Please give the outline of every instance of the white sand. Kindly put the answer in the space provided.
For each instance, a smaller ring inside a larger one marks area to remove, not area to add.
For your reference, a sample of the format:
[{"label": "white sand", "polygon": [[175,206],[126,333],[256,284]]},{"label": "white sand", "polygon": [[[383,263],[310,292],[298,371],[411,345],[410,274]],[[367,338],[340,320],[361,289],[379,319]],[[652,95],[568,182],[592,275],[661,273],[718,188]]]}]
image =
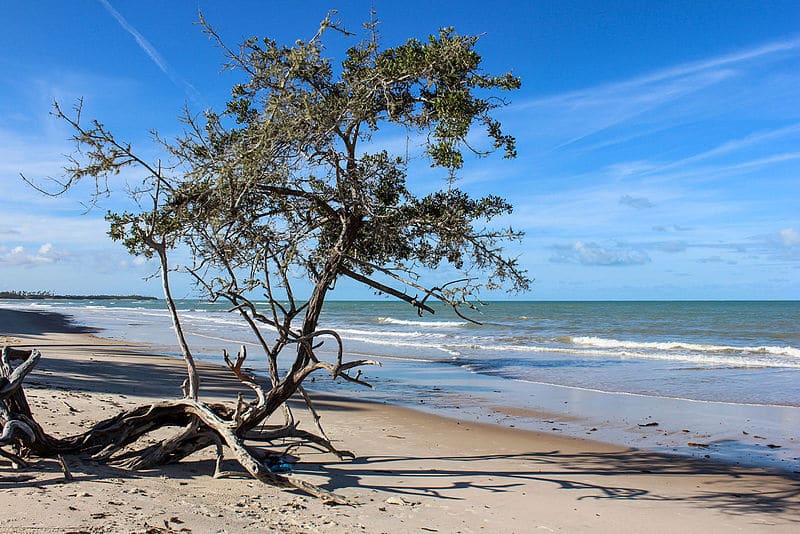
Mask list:
[{"label": "white sand", "polygon": [[[456,421],[401,408],[327,397],[318,400],[326,429],[338,446],[358,454],[355,462],[338,462],[333,456],[303,449],[296,473],[359,502],[355,507],[329,507],[312,498],[272,488],[247,478],[214,479],[211,450],[159,471],[126,472],[73,457],[66,458],[76,480],[67,483],[56,460],[38,460],[29,468],[16,471],[0,460],[0,532],[330,532],[488,532],[772,532],[796,532],[800,526],[800,477],[761,470],[667,456],[554,435]],[[35,416],[51,433],[77,433],[86,425],[139,403],[178,396],[184,364],[174,359],[144,354],[141,349],[73,331],[57,317],[0,310],[0,344],[35,347],[43,351],[43,359],[25,383]],[[203,364],[204,400],[234,399],[238,384],[221,368]],[[298,408],[299,417],[311,420]]]}]

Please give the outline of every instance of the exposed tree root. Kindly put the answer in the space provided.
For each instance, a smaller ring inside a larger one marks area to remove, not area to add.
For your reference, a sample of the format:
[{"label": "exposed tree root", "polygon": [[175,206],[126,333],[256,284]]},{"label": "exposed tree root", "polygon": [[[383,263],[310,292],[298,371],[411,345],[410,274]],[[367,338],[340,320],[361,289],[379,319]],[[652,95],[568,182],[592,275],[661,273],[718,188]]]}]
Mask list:
[{"label": "exposed tree root", "polygon": [[[75,454],[87,456],[96,461],[134,470],[152,468],[179,461],[191,454],[211,446],[217,447],[217,475],[221,475],[220,467],[225,449],[255,479],[274,486],[299,490],[333,504],[351,504],[346,499],[291,474],[281,474],[270,471],[269,465],[275,463],[279,454],[263,447],[280,439],[285,448],[287,439],[294,444],[310,443],[341,458],[352,457],[351,453],[336,450],[328,439],[297,428],[294,424],[271,430],[253,431],[254,424],[263,420],[288,399],[277,393],[290,391],[288,385],[259,395],[259,402],[247,408],[240,406],[234,410],[224,405],[208,404],[189,398],[141,405],[96,423],[83,433],[62,438],[52,437],[36,422],[25,397],[22,380],[35,366],[41,356],[38,351],[21,351],[4,347],[0,369],[0,456],[10,460],[15,467],[25,465],[22,449],[35,456],[58,458],[64,454]],[[136,448],[137,441],[151,432],[174,426],[178,430],[171,436],[147,447]],[[22,361],[15,369],[11,364],[12,360]],[[3,450],[7,446],[14,448],[14,452]],[[245,445],[245,439],[258,445]]]}]

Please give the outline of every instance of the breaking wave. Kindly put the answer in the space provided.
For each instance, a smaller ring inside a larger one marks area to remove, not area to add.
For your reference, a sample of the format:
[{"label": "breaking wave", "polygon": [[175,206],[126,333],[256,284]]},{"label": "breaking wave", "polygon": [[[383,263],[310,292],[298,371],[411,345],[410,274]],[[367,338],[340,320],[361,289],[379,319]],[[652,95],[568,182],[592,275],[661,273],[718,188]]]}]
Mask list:
[{"label": "breaking wave", "polygon": [[467,321],[417,321],[397,319],[389,317],[380,317],[376,320],[381,323],[407,326],[430,327],[458,327],[465,326],[469,324]]},{"label": "breaking wave", "polygon": [[759,346],[755,347],[747,346],[742,347],[722,345],[690,343],[674,341],[666,342],[637,342],[586,336],[569,338],[575,345],[609,349],[656,350],[661,351],[685,351],[719,353],[731,353],[740,354],[744,353],[755,354],[766,354],[800,359],[800,349],[788,346]]}]

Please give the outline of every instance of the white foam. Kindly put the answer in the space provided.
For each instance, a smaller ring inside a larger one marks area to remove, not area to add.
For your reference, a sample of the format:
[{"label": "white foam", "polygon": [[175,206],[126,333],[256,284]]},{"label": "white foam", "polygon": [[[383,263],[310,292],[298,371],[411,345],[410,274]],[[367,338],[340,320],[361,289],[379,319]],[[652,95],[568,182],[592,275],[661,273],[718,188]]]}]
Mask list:
[{"label": "white foam", "polygon": [[453,356],[459,356],[462,354],[449,345],[447,346],[435,344],[421,343],[400,341],[396,341],[381,339],[379,337],[375,337],[341,336],[344,340],[361,342],[376,345],[400,347],[417,348],[431,349],[441,351]]},{"label": "white foam", "polygon": [[467,321],[414,321],[391,318],[392,317],[380,317],[376,320],[382,323],[400,325],[411,326],[434,327],[456,327],[465,326],[469,324]]},{"label": "white foam", "polygon": [[181,316],[182,318],[208,322],[217,324],[241,326],[245,324],[238,315],[234,318],[228,318],[224,316],[219,316],[218,312],[199,312],[202,314],[197,314],[183,313]]},{"label": "white foam", "polygon": [[239,345],[260,346],[260,345],[254,342],[235,339],[226,338],[196,333],[197,332],[190,332],[190,335],[202,338],[231,343]]},{"label": "white foam", "polygon": [[606,348],[599,346],[595,348],[587,348],[577,347],[567,348],[532,345],[510,345],[506,344],[488,345],[473,344],[469,345],[449,344],[454,348],[477,350],[490,352],[507,352],[568,354],[577,357],[631,358],[636,359],[656,360],[693,363],[700,366],[704,365],[746,367],[800,368],[800,361],[792,357],[774,357],[782,355],[764,351],[743,352],[738,351],[703,352],[656,350],[646,347],[635,347],[640,350],[620,350],[622,345],[610,345]]},{"label": "white foam", "polygon": [[413,331],[409,332],[378,330],[367,330],[343,328],[337,328],[336,330],[341,334],[363,335],[374,336],[376,335],[381,336],[401,338],[425,338],[438,339],[451,337],[446,334],[438,333]]},{"label": "white foam", "polygon": [[734,346],[690,343],[677,341],[663,342],[637,342],[586,336],[579,336],[570,338],[574,344],[611,349],[621,348],[636,349],[651,349],[663,351],[686,350],[698,352],[735,353],[768,354],[800,359],[800,349],[788,346],[783,347],[773,346],[760,346],[756,347],[744,346],[740,347]]}]

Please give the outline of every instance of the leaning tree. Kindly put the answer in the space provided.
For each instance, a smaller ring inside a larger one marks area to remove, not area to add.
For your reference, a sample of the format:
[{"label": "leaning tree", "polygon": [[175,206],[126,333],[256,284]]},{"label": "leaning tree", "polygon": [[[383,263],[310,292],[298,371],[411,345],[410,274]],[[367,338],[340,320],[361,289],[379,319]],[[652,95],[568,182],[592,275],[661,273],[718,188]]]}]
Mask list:
[{"label": "leaning tree", "polygon": [[[132,254],[158,258],[165,299],[188,371],[182,398],[145,405],[100,422],[76,437],[54,438],[37,424],[23,396],[22,379],[35,365],[39,352],[3,351],[0,420],[4,424],[0,446],[14,445],[14,453],[0,448],[0,455],[22,463],[21,450],[46,456],[77,452],[135,469],[177,461],[202,448],[216,446],[219,461],[227,449],[253,477],[272,484],[301,489],[337,503],[342,499],[293,476],[269,468],[277,453],[269,445],[279,439],[292,439],[329,450],[342,458],[350,454],[336,449],[325,435],[303,381],[317,370],[327,371],[332,377],[367,385],[357,367],[378,362],[366,360],[347,361],[340,336],[320,322],[325,299],[343,277],[410,304],[419,314],[435,312],[431,302],[441,301],[463,316],[481,289],[526,290],[530,281],[515,259],[504,254],[503,245],[522,236],[514,230],[489,226],[489,220],[511,212],[511,204],[494,195],[476,199],[459,188],[456,176],[468,152],[483,156],[498,149],[508,158],[515,157],[515,143],[490,112],[504,104],[495,91],[517,89],[521,82],[510,73],[498,76],[483,74],[476,36],[461,36],[449,27],[423,41],[413,39],[393,48],[381,48],[375,22],[365,24],[365,39],[348,49],[340,65],[325,56],[323,41],[332,32],[349,35],[329,15],[313,38],[286,46],[269,39],[251,38],[232,50],[201,17],[200,26],[225,54],[227,67],[242,73],[224,110],[197,116],[184,112],[185,133],[171,142],[155,136],[166,154],[162,160],[148,161],[99,122],[81,122],[81,103],[69,114],[56,105],[55,114],[72,127],[79,150],[66,167],[63,190],[87,178],[94,181],[96,195],[106,194],[113,177],[128,166],[142,171],[145,185],[132,189],[140,210],[108,214],[111,238],[122,241]],[[224,353],[224,362],[246,388],[230,406],[201,401],[202,383],[170,292],[171,250],[188,250],[192,260],[183,267],[210,301],[227,301],[253,333],[265,361],[262,377],[247,372],[244,347],[234,358]],[[389,130],[419,144],[432,167],[443,169],[442,186],[434,192],[418,196],[407,186],[408,152],[399,156],[383,149],[375,133]],[[299,394],[314,415],[315,430],[302,430],[297,426],[286,401]],[[147,447],[136,447],[138,438],[163,427],[178,427],[171,436]],[[461,274],[444,283],[426,283],[424,276],[441,267]],[[471,140],[482,129],[491,146],[483,152]],[[298,279],[309,292],[300,297],[297,290]],[[281,422],[265,424],[274,413]],[[335,350],[320,352],[325,341]],[[15,358],[24,360],[14,369],[10,362]]]}]

